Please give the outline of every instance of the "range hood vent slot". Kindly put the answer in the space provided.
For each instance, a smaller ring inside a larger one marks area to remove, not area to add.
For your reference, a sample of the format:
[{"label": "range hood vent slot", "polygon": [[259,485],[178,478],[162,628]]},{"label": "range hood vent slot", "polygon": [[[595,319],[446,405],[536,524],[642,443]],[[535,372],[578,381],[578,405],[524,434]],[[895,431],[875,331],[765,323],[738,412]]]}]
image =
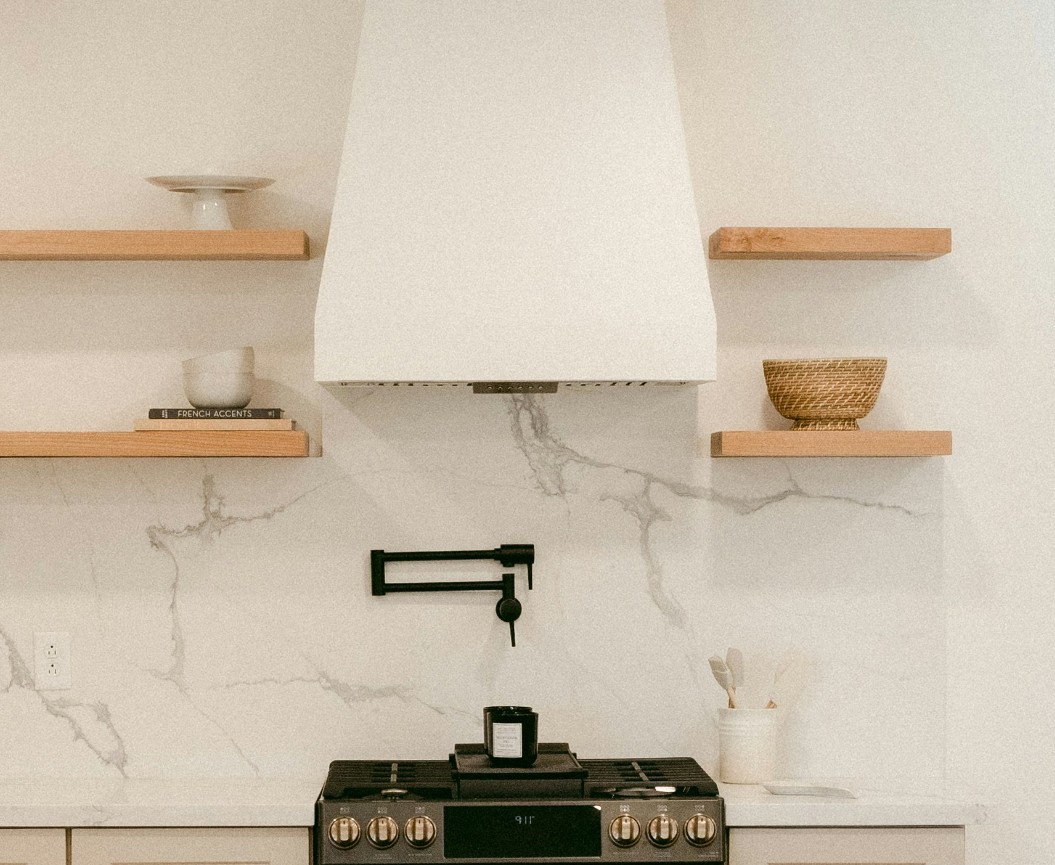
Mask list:
[{"label": "range hood vent slot", "polygon": [[687,381],[663,381],[659,382],[641,381],[583,381],[539,383],[535,382],[506,382],[498,383],[458,382],[368,381],[342,381],[331,383],[344,387],[379,387],[422,388],[437,387],[470,388],[476,393],[495,394],[528,393],[554,393],[560,390],[580,388],[601,388],[663,386],[684,386],[692,383]]}]

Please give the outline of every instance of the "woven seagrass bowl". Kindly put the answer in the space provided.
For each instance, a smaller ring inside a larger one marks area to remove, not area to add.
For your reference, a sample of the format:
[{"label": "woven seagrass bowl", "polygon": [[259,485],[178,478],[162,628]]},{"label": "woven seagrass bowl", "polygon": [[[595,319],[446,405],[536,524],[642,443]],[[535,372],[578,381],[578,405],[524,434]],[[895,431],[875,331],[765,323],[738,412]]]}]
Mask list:
[{"label": "woven seagrass bowl", "polygon": [[834,358],[830,359],[785,359],[763,360],[763,371],[770,399],[780,415],[793,421],[792,430],[859,430],[857,420],[867,415],[875,405],[886,370],[887,358]]}]

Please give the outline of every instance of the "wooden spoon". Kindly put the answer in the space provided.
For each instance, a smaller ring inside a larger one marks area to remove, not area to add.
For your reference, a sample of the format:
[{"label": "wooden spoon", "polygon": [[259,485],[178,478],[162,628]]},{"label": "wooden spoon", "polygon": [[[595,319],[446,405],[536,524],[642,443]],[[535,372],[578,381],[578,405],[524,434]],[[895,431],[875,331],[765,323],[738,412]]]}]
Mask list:
[{"label": "wooden spoon", "polygon": [[715,679],[718,683],[726,692],[728,696],[728,708],[736,708],[735,693],[735,689],[733,683],[733,677],[725,661],[717,656],[713,656],[708,660]]}]

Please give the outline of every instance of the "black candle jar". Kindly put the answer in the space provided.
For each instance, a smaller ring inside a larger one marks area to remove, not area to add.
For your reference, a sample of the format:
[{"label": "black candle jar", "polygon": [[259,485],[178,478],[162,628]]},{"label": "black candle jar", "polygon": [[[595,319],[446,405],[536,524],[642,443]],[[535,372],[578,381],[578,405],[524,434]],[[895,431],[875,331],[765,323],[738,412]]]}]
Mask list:
[{"label": "black candle jar", "polygon": [[484,708],[484,742],[486,751],[492,765],[497,766],[531,766],[536,762],[538,754],[538,714],[529,707],[521,706],[492,706]]}]

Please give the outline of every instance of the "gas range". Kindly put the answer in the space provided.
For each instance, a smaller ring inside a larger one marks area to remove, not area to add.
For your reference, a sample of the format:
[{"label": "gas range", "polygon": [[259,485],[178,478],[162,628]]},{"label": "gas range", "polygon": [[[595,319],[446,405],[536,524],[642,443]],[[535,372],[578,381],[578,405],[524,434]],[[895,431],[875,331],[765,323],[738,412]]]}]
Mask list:
[{"label": "gas range", "polygon": [[334,761],[315,807],[315,865],[468,865],[497,862],[534,863],[725,863],[724,805],[715,783],[693,758],[615,759],[578,759],[564,743],[541,744],[533,767],[493,768],[482,745],[458,745],[447,761]]}]

